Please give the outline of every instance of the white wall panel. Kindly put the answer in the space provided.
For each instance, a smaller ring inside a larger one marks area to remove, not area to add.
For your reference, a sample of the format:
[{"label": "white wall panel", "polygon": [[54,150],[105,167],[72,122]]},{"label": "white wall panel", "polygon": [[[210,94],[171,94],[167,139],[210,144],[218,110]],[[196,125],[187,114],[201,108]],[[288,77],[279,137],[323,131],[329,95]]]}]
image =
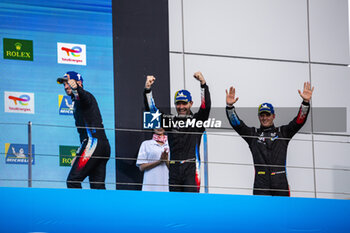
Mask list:
[{"label": "white wall panel", "polygon": [[294,60],[306,61],[308,56],[307,41],[307,7],[306,0],[294,0],[292,1],[282,0],[184,0],[184,26],[185,48],[185,52],[251,57]]},{"label": "white wall panel", "polygon": [[322,197],[331,198],[341,195],[350,196],[350,172],[348,171],[344,171],[338,170],[334,171],[328,170],[316,170],[316,186],[318,194],[317,195],[321,195]]},{"label": "white wall panel", "polygon": [[[209,171],[209,179],[210,193],[220,193],[243,194],[252,194],[252,191],[254,179],[254,171],[253,160],[248,146],[245,141],[232,130],[232,132],[229,131],[220,135],[217,132],[212,134],[208,131],[208,149]],[[214,188],[216,187],[223,187],[221,188]],[[231,189],[224,189],[229,188]]]},{"label": "white wall panel", "polygon": [[[350,94],[349,90],[350,84],[350,68],[345,66],[316,65],[312,65],[312,83],[315,88],[312,101],[313,107],[343,107],[347,108],[347,124],[346,133],[349,134],[350,132],[350,122],[349,118],[350,114]],[[331,119],[324,124],[332,124],[336,123]],[[317,117],[317,115],[314,116]]]},{"label": "white wall panel", "polygon": [[288,168],[287,171],[287,176],[290,188],[292,198],[293,197],[300,197],[304,195],[306,195],[303,197],[314,197],[314,178],[313,171],[312,169],[294,168]]},{"label": "white wall panel", "polygon": [[253,165],[253,160],[247,143],[232,129],[225,132],[208,132],[208,144],[209,162],[218,163],[234,163],[242,165],[249,165],[249,164]]},{"label": "white wall panel", "polygon": [[318,193],[318,197],[331,198],[343,198],[344,195],[335,193],[348,193],[347,198],[350,198],[350,144],[349,137],[329,136],[319,135],[315,135],[315,141],[314,145],[315,151],[315,160],[317,188],[317,192],[331,192],[336,194],[326,193]]},{"label": "white wall panel", "polygon": [[346,169],[350,170],[350,138],[348,137],[331,136],[319,135],[315,135],[315,140],[314,144],[315,152],[315,165],[317,168],[340,169]]},{"label": "white wall panel", "polygon": [[227,188],[228,189],[220,188],[210,188],[209,193],[220,194],[225,194],[242,195],[252,195],[252,190],[248,189],[243,189]]},{"label": "white wall panel", "polygon": [[287,176],[289,183],[291,192],[291,196],[296,197],[314,197],[314,185],[313,162],[312,135],[298,134],[293,137],[288,146],[287,155]]},{"label": "white wall panel", "polygon": [[[288,147],[287,162],[287,166],[297,167],[295,166],[301,167],[312,168],[313,166],[313,158],[312,153],[313,155],[312,146],[312,135],[298,134],[293,137],[293,138],[290,142]],[[308,118],[308,121],[310,121],[310,118]]]},{"label": "white wall panel", "polygon": [[183,51],[182,34],[182,13],[181,0],[169,0],[168,2],[169,14],[169,50],[172,51],[181,52]]},{"label": "white wall panel", "polygon": [[310,33],[311,61],[316,62],[336,63],[343,64],[350,64],[349,51],[349,36],[348,13],[348,0],[310,0]]},{"label": "white wall panel", "polygon": [[171,54],[169,55],[170,67],[170,95],[171,107],[174,107],[174,96],[176,92],[176,91],[180,90],[184,88],[183,61],[183,55],[181,54]]},{"label": "white wall panel", "polygon": [[[221,188],[221,191],[228,190],[232,190],[231,194],[243,194],[242,193],[252,194],[252,191],[254,179],[254,169],[250,169],[245,166],[231,165],[228,164],[224,165],[215,164],[211,164],[209,167],[210,176],[209,181],[210,193],[214,193],[213,190],[219,191]],[[240,191],[241,192],[235,192],[233,191]],[[250,180],[250,182],[246,181]],[[218,192],[221,193],[223,192]]]},{"label": "white wall panel", "polygon": [[330,194],[320,193],[322,194],[318,194],[317,197],[318,198],[336,199],[345,199],[350,200],[350,195],[340,194]]},{"label": "white wall panel", "polygon": [[185,75],[186,81],[186,88],[192,92],[195,103],[200,103],[200,90],[198,81],[193,78],[193,73],[199,69],[203,74],[206,79],[210,89],[212,102],[212,107],[222,107],[226,106],[226,97],[225,90],[233,84],[236,88],[236,93],[240,100],[235,104],[239,107],[257,107],[264,102],[270,102],[276,107],[297,107],[301,104],[302,100],[298,93],[297,89],[302,89],[304,82],[309,80],[308,73],[308,65],[300,63],[267,61],[257,60],[229,58],[208,56],[186,55],[185,57],[186,71]]},{"label": "white wall panel", "polygon": [[315,197],[314,193],[308,192],[295,192],[291,193],[291,196],[294,197],[298,197],[309,198],[313,198]]}]

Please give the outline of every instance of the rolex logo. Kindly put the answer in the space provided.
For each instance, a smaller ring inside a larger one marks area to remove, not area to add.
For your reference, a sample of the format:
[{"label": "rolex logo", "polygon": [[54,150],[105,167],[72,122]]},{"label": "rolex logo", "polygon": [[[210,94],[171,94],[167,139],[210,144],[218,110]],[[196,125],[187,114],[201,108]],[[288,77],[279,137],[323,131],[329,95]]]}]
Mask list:
[{"label": "rolex logo", "polygon": [[18,42],[14,44],[16,49],[17,50],[21,50],[22,46],[22,44]]},{"label": "rolex logo", "polygon": [[15,39],[3,38],[3,49],[4,59],[21,60],[29,61],[33,61],[33,41],[31,40],[25,40]]}]

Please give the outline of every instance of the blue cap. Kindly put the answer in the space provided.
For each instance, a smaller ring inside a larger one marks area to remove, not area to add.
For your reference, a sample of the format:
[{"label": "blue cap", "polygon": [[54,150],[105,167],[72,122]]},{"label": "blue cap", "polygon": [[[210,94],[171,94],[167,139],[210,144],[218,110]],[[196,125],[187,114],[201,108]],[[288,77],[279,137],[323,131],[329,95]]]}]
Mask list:
[{"label": "blue cap", "polygon": [[175,103],[182,101],[187,103],[192,101],[192,98],[190,92],[186,90],[180,90],[175,93]]},{"label": "blue cap", "polygon": [[57,83],[62,84],[63,82],[68,80],[68,76],[71,79],[78,81],[79,81],[83,82],[83,78],[82,75],[74,71],[69,71],[63,76],[65,77],[60,77],[57,79]]},{"label": "blue cap", "polygon": [[264,103],[260,105],[258,110],[258,114],[263,113],[261,112],[266,112],[272,114],[274,114],[274,106],[273,108],[272,104],[268,103]]}]

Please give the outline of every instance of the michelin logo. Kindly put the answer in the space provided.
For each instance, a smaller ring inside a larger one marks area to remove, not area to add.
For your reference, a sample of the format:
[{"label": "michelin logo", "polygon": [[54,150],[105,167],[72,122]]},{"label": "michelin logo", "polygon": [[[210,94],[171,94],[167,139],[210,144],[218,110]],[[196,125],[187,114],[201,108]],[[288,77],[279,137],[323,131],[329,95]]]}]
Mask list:
[{"label": "michelin logo", "polygon": [[62,115],[73,115],[74,104],[70,96],[59,95],[59,114]]},{"label": "michelin logo", "polygon": [[[5,160],[7,164],[28,164],[28,145],[26,144],[21,144],[5,143]],[[34,145],[32,145],[32,164],[36,163],[35,162],[34,155]]]}]

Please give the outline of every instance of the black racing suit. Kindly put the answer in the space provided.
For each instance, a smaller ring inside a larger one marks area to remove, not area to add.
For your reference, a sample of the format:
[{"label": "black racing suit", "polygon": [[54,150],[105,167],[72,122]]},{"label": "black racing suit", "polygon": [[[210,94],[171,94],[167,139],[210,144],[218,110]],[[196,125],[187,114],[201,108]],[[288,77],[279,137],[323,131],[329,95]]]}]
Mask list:
[{"label": "black racing suit", "polygon": [[[197,125],[191,125],[188,127],[177,127],[173,125],[170,127],[170,121],[177,125],[182,121],[185,125],[188,120],[193,122],[200,121],[208,121],[211,105],[210,95],[208,86],[205,84],[201,86],[201,105],[199,111],[193,115],[192,111],[190,116],[185,117],[166,115],[169,117],[163,118],[167,123],[161,126],[168,132],[168,140],[170,151],[170,156],[169,181],[169,191],[186,192],[199,192],[199,179],[196,180],[196,155],[200,163],[199,149],[202,135],[206,128],[202,127],[197,127]],[[144,93],[145,97],[145,105],[146,109],[152,112],[156,112],[157,108],[152,97],[152,93],[150,89],[145,89]]]},{"label": "black racing suit", "polygon": [[74,110],[75,125],[78,127],[77,130],[79,134],[81,145],[77,152],[77,155],[67,179],[67,188],[81,188],[81,182],[89,175],[90,187],[93,189],[105,189],[106,165],[110,155],[110,146],[105,133],[99,108],[96,100],[92,94],[78,86],[77,92],[78,96],[72,95]]},{"label": "black racing suit", "polygon": [[272,126],[267,128],[263,127],[257,128],[247,126],[237,115],[234,107],[226,107],[226,114],[231,125],[235,130],[248,144],[253,157],[255,169],[255,177],[253,195],[260,195],[285,196],[290,196],[289,187],[286,174],[286,160],[288,143],[291,139],[302,127],[306,121],[309,112],[310,104],[304,101],[300,106],[298,114],[289,124],[278,127]]}]

